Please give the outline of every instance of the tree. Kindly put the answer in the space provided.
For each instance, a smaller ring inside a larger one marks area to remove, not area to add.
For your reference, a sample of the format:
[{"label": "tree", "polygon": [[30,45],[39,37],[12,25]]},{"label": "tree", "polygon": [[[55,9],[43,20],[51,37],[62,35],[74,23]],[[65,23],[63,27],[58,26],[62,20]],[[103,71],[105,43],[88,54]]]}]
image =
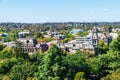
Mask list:
[{"label": "tree", "polygon": [[77,35],[82,37],[88,35],[88,33],[86,32],[78,32]]},{"label": "tree", "polygon": [[35,35],[36,38],[43,38],[43,34],[39,32],[38,31]]},{"label": "tree", "polygon": [[118,69],[114,72],[112,74],[108,74],[107,76],[102,78],[101,80],[120,80],[120,68]]},{"label": "tree", "polygon": [[42,62],[44,55],[42,54],[37,53],[35,54],[30,55],[29,61],[33,63],[37,66],[42,64]]},{"label": "tree", "polygon": [[91,80],[95,80],[93,79],[98,80],[99,80],[99,74],[101,71],[100,72],[101,67],[102,67],[100,63],[100,59],[96,57],[92,58],[87,59],[87,64],[90,70],[89,77]]},{"label": "tree", "polygon": [[99,54],[106,54],[108,50],[108,46],[105,44],[103,40],[100,40],[98,44],[98,50]]},{"label": "tree", "polygon": [[8,37],[4,37],[3,40],[5,42],[9,42],[10,40],[10,38]]},{"label": "tree", "polygon": [[63,51],[60,49],[55,45],[53,45],[53,47],[52,45],[50,49],[49,49],[44,57],[43,61],[43,65],[41,66],[39,66],[39,72],[41,72],[37,75],[39,75],[39,79],[44,80],[63,80],[64,78],[64,70],[66,69],[62,64],[62,58],[64,55]]},{"label": "tree", "polygon": [[110,45],[110,50],[115,51],[120,51],[120,33],[119,31],[118,36],[115,40],[114,39]]},{"label": "tree", "polygon": [[13,56],[12,51],[11,49],[6,47],[6,48],[3,49],[0,53],[0,60],[3,59],[11,58]]},{"label": "tree", "polygon": [[79,72],[77,73],[76,74],[74,80],[86,80],[85,77],[85,76],[84,72]]},{"label": "tree", "polygon": [[76,73],[80,71],[81,72],[85,72],[85,74],[87,77],[89,73],[89,69],[86,62],[84,55],[83,56],[82,52],[78,51],[76,51],[76,53],[71,55],[69,54],[65,57],[63,63],[66,67],[66,75],[65,75],[68,79],[69,80],[73,80],[75,76]]},{"label": "tree", "polygon": [[0,64],[0,74],[5,74],[9,73],[11,68],[16,64],[16,61],[11,59],[5,59],[4,58],[3,63]]},{"label": "tree", "polygon": [[16,65],[11,68],[10,75],[9,74],[10,78],[10,79],[15,80],[27,80],[28,77],[34,77],[34,74],[37,70],[36,66],[31,64],[30,62],[24,62],[24,63],[20,65]]},{"label": "tree", "polygon": [[61,41],[64,43],[68,43],[66,42],[70,41],[70,38],[66,38]]},{"label": "tree", "polygon": [[6,46],[6,45],[0,43],[0,51],[2,51]]}]

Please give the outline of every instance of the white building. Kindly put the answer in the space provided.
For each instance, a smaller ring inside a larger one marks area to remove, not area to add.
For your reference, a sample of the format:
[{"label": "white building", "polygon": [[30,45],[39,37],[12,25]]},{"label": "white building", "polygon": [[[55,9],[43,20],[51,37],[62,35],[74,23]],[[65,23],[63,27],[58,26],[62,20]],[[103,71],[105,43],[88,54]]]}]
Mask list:
[{"label": "white building", "polygon": [[19,38],[24,38],[31,33],[29,32],[19,32],[18,35]]}]

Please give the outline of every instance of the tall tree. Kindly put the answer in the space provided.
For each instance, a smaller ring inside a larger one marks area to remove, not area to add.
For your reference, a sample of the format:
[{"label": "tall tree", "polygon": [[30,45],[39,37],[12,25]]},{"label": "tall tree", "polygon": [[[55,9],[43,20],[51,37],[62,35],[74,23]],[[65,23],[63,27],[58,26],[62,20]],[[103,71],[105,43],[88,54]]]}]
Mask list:
[{"label": "tall tree", "polygon": [[108,46],[105,44],[103,40],[100,40],[98,44],[98,50],[99,54],[106,54],[108,50]]},{"label": "tall tree", "polygon": [[60,49],[55,45],[53,45],[48,51],[44,57],[43,61],[43,65],[39,67],[40,75],[39,73],[39,78],[42,80],[63,80],[64,78],[64,70],[66,69],[62,64],[62,62],[64,54],[62,50]]},{"label": "tall tree", "polygon": [[110,50],[115,51],[120,51],[120,33],[119,31],[118,36],[115,40],[114,39],[110,45]]},{"label": "tall tree", "polygon": [[77,53],[70,55],[71,54],[67,55],[67,58],[66,56],[63,62],[66,67],[66,75],[65,75],[68,79],[69,80],[73,80],[75,76],[76,73],[79,72],[85,72],[85,75],[88,75],[89,71],[89,69],[86,63],[86,61],[84,55],[83,56],[82,52],[78,51],[75,52]]}]

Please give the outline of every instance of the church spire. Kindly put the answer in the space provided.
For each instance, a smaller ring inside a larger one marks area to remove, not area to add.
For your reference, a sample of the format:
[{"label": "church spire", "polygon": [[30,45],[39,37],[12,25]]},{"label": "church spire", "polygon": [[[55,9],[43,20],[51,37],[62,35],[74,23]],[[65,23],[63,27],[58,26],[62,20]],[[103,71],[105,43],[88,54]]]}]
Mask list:
[{"label": "church spire", "polygon": [[98,32],[97,27],[93,27],[92,34],[92,44],[94,48],[94,51],[95,55],[98,55]]}]

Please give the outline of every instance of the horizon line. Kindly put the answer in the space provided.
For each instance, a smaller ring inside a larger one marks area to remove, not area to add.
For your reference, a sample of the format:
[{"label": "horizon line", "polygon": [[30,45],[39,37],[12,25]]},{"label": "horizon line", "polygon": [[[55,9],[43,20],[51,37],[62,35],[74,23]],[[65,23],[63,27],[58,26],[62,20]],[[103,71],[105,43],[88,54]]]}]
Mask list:
[{"label": "horizon line", "polygon": [[4,22],[0,22],[1,23],[29,23],[27,24],[32,23],[37,23],[35,24],[40,23],[42,24],[47,23],[73,23],[71,22],[76,23],[100,23],[104,22],[109,23],[120,22],[120,21],[52,21],[40,22],[20,22],[10,21],[6,22],[8,21]]}]

